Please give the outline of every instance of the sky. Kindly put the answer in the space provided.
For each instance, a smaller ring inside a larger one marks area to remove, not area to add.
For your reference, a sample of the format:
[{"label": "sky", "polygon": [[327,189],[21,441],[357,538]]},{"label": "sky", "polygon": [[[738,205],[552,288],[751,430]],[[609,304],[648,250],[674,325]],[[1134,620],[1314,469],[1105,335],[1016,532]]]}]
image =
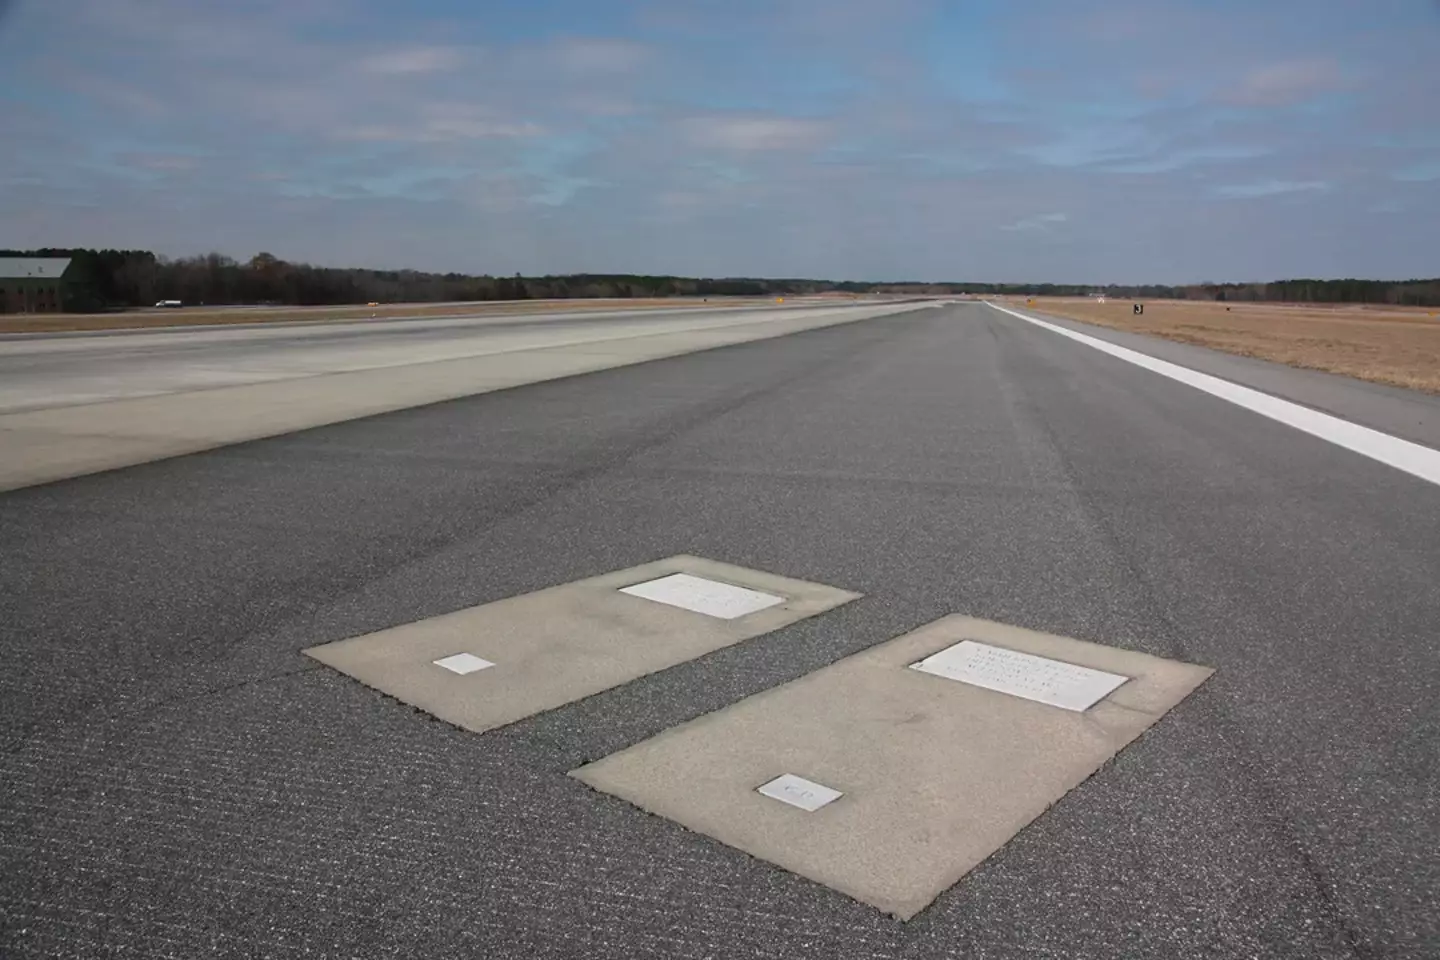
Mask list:
[{"label": "sky", "polygon": [[1440,0],[526,0],[230,0],[0,0],[0,247],[68,246],[145,248],[170,257],[216,251],[243,259],[263,250],[292,262],[485,273],[633,272],[690,275],[1079,283],[1246,281],[1302,276],[1399,278],[1440,276]]}]

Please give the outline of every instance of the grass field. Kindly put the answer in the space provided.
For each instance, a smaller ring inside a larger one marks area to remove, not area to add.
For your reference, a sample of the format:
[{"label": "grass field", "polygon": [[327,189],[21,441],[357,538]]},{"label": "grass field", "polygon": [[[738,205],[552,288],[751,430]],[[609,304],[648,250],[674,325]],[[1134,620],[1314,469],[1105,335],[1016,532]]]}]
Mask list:
[{"label": "grass field", "polygon": [[[184,326],[407,317],[426,317],[519,314],[545,312],[600,310],[679,309],[774,303],[776,298],[679,297],[675,298],[598,299],[555,301],[524,301],[361,305],[314,307],[207,307],[137,310],[100,314],[0,314],[0,333],[87,331]],[[794,301],[818,299],[806,297]]]},{"label": "grass field", "polygon": [[[1344,306],[1224,303],[1192,301],[1144,301],[1144,315],[1132,314],[1132,300],[1096,300],[1040,297],[1028,302],[1033,310],[1115,329],[1154,335],[1252,357],[1440,394],[1440,310],[1374,306]],[[1022,309],[1028,303],[1022,297],[1001,301]]]}]

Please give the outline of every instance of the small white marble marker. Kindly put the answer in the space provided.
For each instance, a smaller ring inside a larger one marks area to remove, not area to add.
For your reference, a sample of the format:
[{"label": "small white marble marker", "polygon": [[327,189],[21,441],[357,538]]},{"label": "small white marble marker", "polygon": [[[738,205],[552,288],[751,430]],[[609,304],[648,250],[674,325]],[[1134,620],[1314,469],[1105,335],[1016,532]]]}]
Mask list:
[{"label": "small white marble marker", "polygon": [[809,812],[813,812],[841,797],[844,793],[792,774],[785,774],[757,788],[758,792],[763,795]]},{"label": "small white marble marker", "polygon": [[492,662],[468,653],[460,653],[433,661],[433,664],[456,674],[465,675],[495,666]]}]

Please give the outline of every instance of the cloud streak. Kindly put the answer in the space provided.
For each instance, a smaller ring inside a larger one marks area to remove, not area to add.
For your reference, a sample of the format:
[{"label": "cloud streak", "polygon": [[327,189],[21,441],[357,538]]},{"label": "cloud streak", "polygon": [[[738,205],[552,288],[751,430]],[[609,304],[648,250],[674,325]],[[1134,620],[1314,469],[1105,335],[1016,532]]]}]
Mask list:
[{"label": "cloud streak", "polygon": [[336,132],[337,139],[368,142],[429,144],[488,139],[532,138],[544,134],[544,128],[534,122],[503,119],[484,107],[461,103],[437,103],[422,106],[412,122],[389,125],[360,125],[341,129]]},{"label": "cloud streak", "polygon": [[462,61],[462,54],[458,50],[448,47],[408,47],[374,54],[363,59],[360,63],[360,68],[363,72],[385,76],[436,73],[455,69]]},{"label": "cloud streak", "polygon": [[824,141],[828,128],[825,123],[818,121],[778,117],[752,116],[691,118],[683,123],[689,143],[699,147],[740,152],[802,150],[814,148]]},{"label": "cloud streak", "polygon": [[570,37],[557,41],[550,50],[555,62],[559,67],[578,73],[629,73],[638,69],[649,59],[650,51],[645,45],[636,42],[606,38]]},{"label": "cloud streak", "polygon": [[1253,199],[1297,193],[1324,192],[1330,190],[1333,185],[1323,181],[1289,181],[1273,179],[1254,183],[1217,186],[1213,190],[1214,195],[1227,199]]},{"label": "cloud streak", "polygon": [[1065,213],[1055,212],[1027,217],[1002,226],[1001,229],[1009,231],[1035,231],[1044,232],[1048,231],[1053,227],[1067,222],[1069,218]]},{"label": "cloud streak", "polygon": [[1255,68],[1245,75],[1238,84],[1224,91],[1221,99],[1226,103],[1246,107],[1286,107],[1312,100],[1345,87],[1344,74],[1338,63],[1329,59],[1303,59],[1276,63]]}]

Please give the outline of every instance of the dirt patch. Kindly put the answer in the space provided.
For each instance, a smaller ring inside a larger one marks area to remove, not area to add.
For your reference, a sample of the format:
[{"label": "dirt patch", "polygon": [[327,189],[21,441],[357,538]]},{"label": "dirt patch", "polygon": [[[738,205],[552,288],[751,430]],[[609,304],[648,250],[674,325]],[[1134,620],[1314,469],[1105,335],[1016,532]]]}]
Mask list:
[{"label": "dirt patch", "polygon": [[699,297],[554,301],[527,301],[364,305],[312,307],[240,307],[157,309],[104,314],[52,314],[0,315],[0,333],[88,331],[186,326],[309,321],[517,314],[598,310],[680,309],[774,303],[776,298],[703,298]]},{"label": "dirt patch", "polygon": [[[1440,310],[1371,306],[1333,306],[1166,301],[1096,300],[1040,297],[1031,301],[1011,298],[1006,304],[1116,329],[1154,335],[1247,356],[1440,394]],[[1143,301],[1145,314],[1134,315],[1132,304]]]}]

